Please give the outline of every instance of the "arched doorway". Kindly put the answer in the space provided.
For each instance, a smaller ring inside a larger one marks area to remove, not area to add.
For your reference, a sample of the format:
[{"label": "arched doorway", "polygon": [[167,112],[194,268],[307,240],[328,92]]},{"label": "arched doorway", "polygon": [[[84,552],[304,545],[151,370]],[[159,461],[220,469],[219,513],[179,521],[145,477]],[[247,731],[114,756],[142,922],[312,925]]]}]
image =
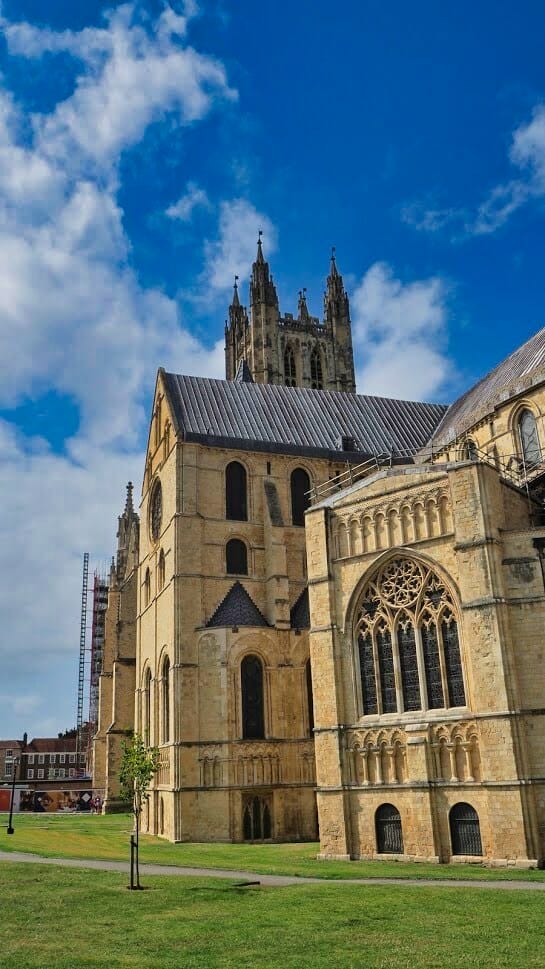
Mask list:
[{"label": "arched doorway", "polygon": [[452,850],[452,855],[468,855],[483,856],[479,818],[475,809],[467,803],[461,802],[452,807],[449,816]]}]

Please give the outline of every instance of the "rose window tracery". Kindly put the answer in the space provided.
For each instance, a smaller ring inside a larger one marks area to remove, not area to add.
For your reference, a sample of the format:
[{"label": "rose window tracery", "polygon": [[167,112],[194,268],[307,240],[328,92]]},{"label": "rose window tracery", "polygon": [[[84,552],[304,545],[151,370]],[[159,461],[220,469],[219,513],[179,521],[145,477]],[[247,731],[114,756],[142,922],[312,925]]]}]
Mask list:
[{"label": "rose window tracery", "polygon": [[367,583],[361,595],[356,613],[355,638],[360,664],[363,714],[367,715],[464,706],[466,701],[456,613],[452,596],[437,573],[426,565],[409,557],[400,556],[383,565]]}]

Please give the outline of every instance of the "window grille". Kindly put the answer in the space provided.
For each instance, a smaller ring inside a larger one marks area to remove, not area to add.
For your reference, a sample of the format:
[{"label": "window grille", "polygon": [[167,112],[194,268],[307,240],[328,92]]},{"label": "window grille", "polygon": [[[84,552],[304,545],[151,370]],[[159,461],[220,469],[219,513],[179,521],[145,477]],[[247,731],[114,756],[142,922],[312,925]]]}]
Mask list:
[{"label": "window grille", "polygon": [[377,810],[375,818],[377,853],[389,853],[402,854],[404,851],[403,843],[401,818],[398,810],[392,804],[383,804]]},{"label": "window grille", "polygon": [[452,849],[453,855],[467,855],[482,856],[483,852],[478,814],[471,805],[462,802],[453,806],[449,815]]}]

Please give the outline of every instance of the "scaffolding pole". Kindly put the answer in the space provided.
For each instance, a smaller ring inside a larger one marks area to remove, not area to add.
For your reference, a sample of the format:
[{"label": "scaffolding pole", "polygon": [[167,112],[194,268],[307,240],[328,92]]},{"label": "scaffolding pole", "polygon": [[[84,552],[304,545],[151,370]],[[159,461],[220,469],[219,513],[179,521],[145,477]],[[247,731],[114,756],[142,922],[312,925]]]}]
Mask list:
[{"label": "scaffolding pole", "polygon": [[76,770],[78,775],[80,772],[80,755],[84,749],[83,736],[84,679],[85,672],[86,629],[87,623],[88,580],[89,568],[89,553],[85,552],[83,558],[83,573],[82,586],[81,609],[80,640],[78,686],[77,714],[76,759]]}]

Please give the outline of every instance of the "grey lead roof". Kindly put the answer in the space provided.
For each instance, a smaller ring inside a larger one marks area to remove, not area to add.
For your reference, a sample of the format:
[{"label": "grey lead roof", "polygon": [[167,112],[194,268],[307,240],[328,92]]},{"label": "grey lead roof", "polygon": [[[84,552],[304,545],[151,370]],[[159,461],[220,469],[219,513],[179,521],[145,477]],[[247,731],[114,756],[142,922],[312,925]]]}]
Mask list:
[{"label": "grey lead roof", "polygon": [[449,407],[445,415],[433,434],[433,442],[440,445],[448,443],[461,435],[480,420],[487,416],[500,403],[523,392],[531,386],[545,379],[545,328],[543,328],[512,353]]},{"label": "grey lead roof", "polygon": [[238,580],[233,585],[206,624],[207,627],[220,627],[249,626],[253,627],[268,626],[267,622],[260,611],[251,598],[249,594]]},{"label": "grey lead roof", "polygon": [[443,405],[394,400],[387,398],[282,386],[184,376],[163,372],[165,386],[178,432],[188,441],[196,441],[214,446],[339,458],[341,453],[346,461],[351,452],[343,451],[340,436],[355,438],[357,456],[386,452],[398,454],[419,449],[428,441],[446,409]]}]

